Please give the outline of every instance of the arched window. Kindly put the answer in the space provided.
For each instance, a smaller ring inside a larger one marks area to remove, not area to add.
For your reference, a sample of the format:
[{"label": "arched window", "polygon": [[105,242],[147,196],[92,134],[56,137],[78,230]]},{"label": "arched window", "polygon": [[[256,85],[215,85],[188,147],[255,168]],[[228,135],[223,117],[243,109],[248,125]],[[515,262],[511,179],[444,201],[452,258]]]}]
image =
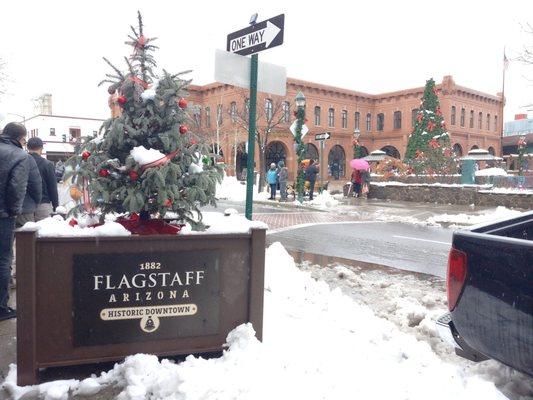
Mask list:
[{"label": "arched window", "polygon": [[393,157],[398,159],[402,158],[400,156],[400,154],[396,147],[389,145],[382,147],[381,150],[384,151],[388,156]]},{"label": "arched window", "polygon": [[230,107],[230,115],[232,123],[235,123],[236,121],[237,107],[236,102],[231,102]]},{"label": "arched window", "polygon": [[476,145],[473,145],[471,148],[471,150],[476,150],[480,148]]},{"label": "arched window", "polygon": [[286,101],[282,103],[283,121],[285,123],[289,123],[290,121],[290,103]]},{"label": "arched window", "polygon": [[355,130],[359,130],[360,128],[360,114],[359,112],[355,112],[354,117],[354,128]]},{"label": "arched window", "polygon": [[330,172],[330,175],[337,179],[346,175],[346,158],[344,150],[341,145],[334,145],[329,152],[328,157],[328,164]]},{"label": "arched window", "polygon": [[474,110],[470,110],[470,114],[469,125],[470,128],[474,128]]},{"label": "arched window", "polygon": [[462,146],[459,144],[457,143],[453,145],[453,153],[457,156],[462,156],[463,154]]},{"label": "arched window", "polygon": [[314,111],[315,122],[315,126],[319,126],[321,123],[321,109],[319,106],[315,106]]},{"label": "arched window", "polygon": [[218,105],[217,106],[217,125],[220,126],[222,125],[223,119],[222,113],[223,109],[221,104],[220,104]]},{"label": "arched window", "polygon": [[486,129],[489,130],[490,130],[490,114],[487,114],[486,119]]},{"label": "arched window", "polygon": [[401,129],[401,111],[395,111],[394,114],[394,125],[393,123],[394,129]]},{"label": "arched window", "polygon": [[451,125],[455,125],[456,123],[456,108],[457,107],[453,106],[451,108]]},{"label": "arched window", "polygon": [[417,109],[412,109],[412,116],[411,114],[412,120],[412,127],[414,128],[416,124],[417,118],[417,117],[419,110]]},{"label": "arched window", "polygon": [[489,153],[490,154],[494,156],[495,154],[495,149],[491,146],[489,147],[487,148],[489,149],[487,149]]},{"label": "arched window", "polygon": [[384,129],[384,115],[383,113],[379,113],[377,116],[377,131],[383,131]]},{"label": "arched window", "polygon": [[342,124],[342,128],[346,129],[348,124],[347,121],[347,110],[342,110],[341,116]]},{"label": "arched window", "polygon": [[283,143],[279,141],[274,141],[269,143],[266,149],[266,162],[267,160],[265,167],[267,171],[272,163],[275,163],[277,165],[279,161],[286,161],[286,152],[285,147]]},{"label": "arched window", "polygon": [[205,109],[206,127],[210,128],[211,126],[211,120],[210,107],[206,107]]},{"label": "arched window", "polygon": [[333,108],[329,108],[328,113],[328,126],[330,127],[334,127],[334,110]]},{"label": "arched window", "polygon": [[369,132],[372,130],[371,121],[372,121],[372,117],[371,113],[367,113],[366,116],[366,131]]},{"label": "arched window", "polygon": [[478,129],[482,129],[482,123],[483,115],[481,111],[480,111],[478,115]]},{"label": "arched window", "polygon": [[273,116],[273,104],[271,99],[266,99],[265,102],[265,117],[267,121],[268,122],[270,122],[272,120]]},{"label": "arched window", "polygon": [[465,125],[465,110],[463,107],[461,110],[460,123],[461,127],[464,127]]},{"label": "arched window", "polygon": [[305,146],[305,156],[303,156],[307,159],[312,159],[316,161],[319,160],[319,153],[317,148],[314,144],[310,143],[307,143]]}]

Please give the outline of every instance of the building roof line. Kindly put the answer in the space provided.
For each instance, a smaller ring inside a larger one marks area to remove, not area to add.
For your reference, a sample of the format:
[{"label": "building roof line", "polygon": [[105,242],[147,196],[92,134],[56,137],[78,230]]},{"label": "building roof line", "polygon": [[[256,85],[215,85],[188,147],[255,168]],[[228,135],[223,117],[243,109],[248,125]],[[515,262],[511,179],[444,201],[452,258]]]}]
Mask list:
[{"label": "building roof line", "polygon": [[47,117],[71,119],[77,119],[86,120],[99,121],[103,122],[107,120],[105,119],[94,118],[86,117],[78,117],[70,116],[54,115],[42,114],[38,114],[33,116],[26,119],[24,121],[28,121],[38,117]]}]

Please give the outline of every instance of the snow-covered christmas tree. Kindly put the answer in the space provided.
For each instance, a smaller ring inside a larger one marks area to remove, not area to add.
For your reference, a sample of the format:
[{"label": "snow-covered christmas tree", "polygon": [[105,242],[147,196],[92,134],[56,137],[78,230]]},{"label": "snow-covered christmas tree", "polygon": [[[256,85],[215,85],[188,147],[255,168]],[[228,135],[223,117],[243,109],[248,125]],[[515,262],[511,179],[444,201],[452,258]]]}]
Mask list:
[{"label": "snow-covered christmas tree", "polygon": [[208,149],[187,127],[187,86],[191,82],[180,77],[187,72],[172,74],[164,70],[158,77],[153,52],[157,48],[153,43],[155,39],[144,36],[142,18],[139,12],[137,27],[131,27],[132,32],[126,44],[132,47],[131,56],[125,58],[127,70],[123,72],[104,58],[114,72],[99,84],[110,84],[108,92],[115,97],[121,108],[120,116],[106,120],[97,137],[85,139],[79,153],[69,160],[73,173],[73,183],[77,184],[84,195],[84,202],[76,208],[75,212],[100,210],[103,215],[111,212],[137,214],[144,220],[163,217],[169,211],[174,212],[178,220],[194,223],[196,215],[201,215],[198,207],[208,204],[214,204],[216,183],[222,178],[218,166],[211,166]]},{"label": "snow-covered christmas tree", "polygon": [[405,156],[405,161],[410,164],[416,173],[425,172],[430,174],[437,173],[449,173],[454,163],[452,151],[450,145],[450,139],[441,109],[434,80],[430,78],[426,83],[422,100],[416,118],[416,122],[412,134],[410,135]]}]

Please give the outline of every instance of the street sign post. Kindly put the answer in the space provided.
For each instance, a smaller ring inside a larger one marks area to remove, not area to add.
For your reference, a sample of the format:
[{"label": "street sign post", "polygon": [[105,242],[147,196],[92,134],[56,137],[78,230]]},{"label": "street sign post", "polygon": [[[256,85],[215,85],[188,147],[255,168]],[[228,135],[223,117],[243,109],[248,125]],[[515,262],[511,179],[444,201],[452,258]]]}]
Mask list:
[{"label": "street sign post", "polygon": [[227,51],[243,55],[254,54],[283,44],[284,26],[284,13],[277,16],[232,33],[227,36]]},{"label": "street sign post", "polygon": [[320,180],[321,188],[323,188],[323,153],[325,145],[325,140],[330,139],[331,137],[331,133],[329,132],[322,132],[324,133],[316,134],[315,136],[315,140],[320,141]]},{"label": "street sign post", "polygon": [[256,14],[252,19],[251,26],[229,34],[227,37],[227,51],[241,55],[248,55],[252,53],[250,69],[250,90],[249,113],[248,153],[247,166],[247,179],[245,215],[247,219],[252,220],[253,189],[254,175],[254,157],[256,125],[257,84],[258,72],[258,52],[283,44],[284,22],[284,14],[282,14],[261,22],[255,23]]}]

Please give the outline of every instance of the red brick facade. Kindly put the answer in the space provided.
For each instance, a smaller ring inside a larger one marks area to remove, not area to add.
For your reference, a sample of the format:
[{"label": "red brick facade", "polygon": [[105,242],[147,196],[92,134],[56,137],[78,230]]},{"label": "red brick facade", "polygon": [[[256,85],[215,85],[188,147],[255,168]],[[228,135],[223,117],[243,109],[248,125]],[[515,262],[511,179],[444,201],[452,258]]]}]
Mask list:
[{"label": "red brick facade", "polygon": [[[270,133],[267,154],[268,161],[277,161],[280,157],[285,159],[292,180],[296,166],[293,137],[289,130],[290,123],[295,119],[292,113],[295,108],[294,99],[299,90],[306,96],[306,113],[309,132],[304,139],[304,143],[311,143],[319,150],[319,143],[314,140],[315,134],[327,131],[331,133],[331,138],[325,142],[324,161],[330,165],[336,160],[340,164],[341,174],[349,175],[347,162],[353,158],[353,134],[355,127],[360,130],[359,144],[367,151],[382,149],[393,155],[404,156],[409,135],[412,130],[412,112],[419,107],[424,88],[422,87],[377,95],[369,94],[288,78],[287,83],[287,93],[284,98],[259,94],[257,107],[264,107],[265,98],[271,98],[274,102],[285,101],[290,105],[289,122],[280,124]],[[491,95],[456,85],[451,76],[445,76],[442,83],[436,85],[441,106],[453,145],[464,154],[474,147],[488,149],[496,154],[501,154],[502,110],[502,100],[500,96]],[[229,110],[233,101],[240,110],[244,108],[245,90],[224,84],[213,83],[204,86],[190,85],[189,105],[199,106],[200,114],[196,126],[191,128],[208,136],[208,140],[216,144],[217,118],[217,107],[222,106],[222,124],[217,128],[220,144],[229,175],[242,171],[245,160],[242,156],[248,132],[237,122],[232,122]],[[320,108],[320,121],[315,121],[315,106]],[[382,114],[383,127],[378,131],[378,114]],[[257,147],[255,154],[256,170],[259,166]],[[331,109],[333,110],[333,125],[328,117]],[[359,113],[359,126],[356,126],[356,113]],[[206,122],[208,109],[210,123]],[[371,120],[367,127],[367,114]],[[258,125],[265,124],[259,120]],[[455,108],[455,119],[452,114]]]}]

